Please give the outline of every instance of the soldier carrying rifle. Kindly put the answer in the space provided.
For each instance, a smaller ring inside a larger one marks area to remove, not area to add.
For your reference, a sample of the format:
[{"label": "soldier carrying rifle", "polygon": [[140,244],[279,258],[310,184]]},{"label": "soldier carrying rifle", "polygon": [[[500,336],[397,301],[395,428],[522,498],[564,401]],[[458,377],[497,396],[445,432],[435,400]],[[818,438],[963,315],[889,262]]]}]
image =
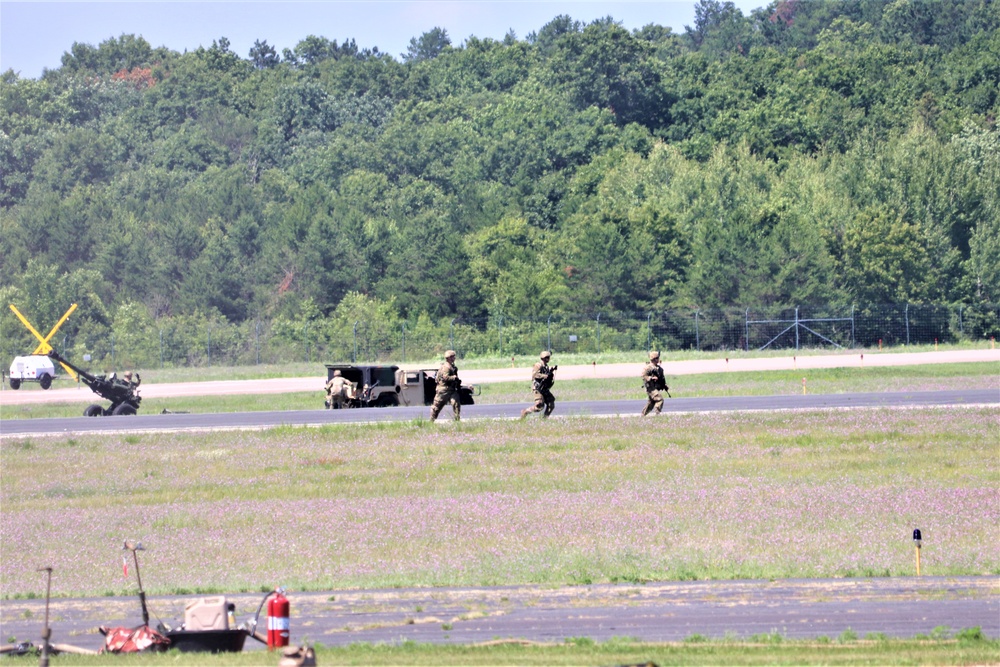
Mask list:
[{"label": "soldier carrying rifle", "polygon": [[452,407],[454,420],[459,422],[461,409],[461,382],[458,376],[458,370],[455,364],[456,352],[452,350],[447,350],[444,355],[445,361],[440,367],[436,375],[436,391],[430,414],[430,421],[435,421],[444,405],[450,403]]},{"label": "soldier carrying rifle", "polygon": [[541,352],[539,361],[534,364],[532,371],[532,387],[536,404],[521,411],[521,419],[525,418],[529,413],[538,412],[544,410],[541,417],[546,418],[554,411],[555,399],[551,391],[554,381],[554,372],[558,369],[558,365],[548,366],[552,354],[547,350]]},{"label": "soldier carrying rifle", "polygon": [[649,399],[641,414],[645,416],[655,409],[656,414],[660,414],[663,406],[664,399],[660,392],[666,392],[669,398],[669,389],[666,384],[663,370],[660,364],[660,353],[656,351],[649,351],[649,361],[643,369],[642,380]]}]

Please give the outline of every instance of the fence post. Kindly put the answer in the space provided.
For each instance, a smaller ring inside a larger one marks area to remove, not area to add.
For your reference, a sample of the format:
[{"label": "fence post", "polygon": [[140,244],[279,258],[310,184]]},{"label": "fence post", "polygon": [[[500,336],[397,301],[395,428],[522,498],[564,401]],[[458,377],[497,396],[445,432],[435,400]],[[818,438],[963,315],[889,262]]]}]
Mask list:
[{"label": "fence post", "polygon": [[310,343],[308,335],[308,322],[305,322],[304,325],[303,335],[305,340],[307,357],[306,361],[311,363]]},{"label": "fence post", "polygon": [[909,303],[905,304],[904,314],[906,333],[906,340],[908,347],[910,344],[910,331],[908,313]]},{"label": "fence post", "polygon": [[454,350],[454,326],[455,322],[458,318],[456,317],[451,320],[450,324],[449,347],[450,349]]},{"label": "fence post", "polygon": [[745,350],[749,352],[749,308],[746,308],[745,315]]},{"label": "fence post", "polygon": [[696,323],[696,350],[700,351],[700,338],[699,321],[700,309],[696,309],[696,315],[695,319]]},{"label": "fence post", "polygon": [[208,366],[211,367],[211,328],[209,325],[207,328],[207,352]]},{"label": "fence post", "polygon": [[959,322],[960,336],[964,337],[963,311],[963,306],[959,304]]},{"label": "fence post", "polygon": [[259,320],[255,322],[255,352],[256,364],[260,366],[260,344],[259,340],[260,332],[260,324]]},{"label": "fence post", "polygon": [[652,313],[647,313],[647,352],[651,351],[652,347],[651,342],[651,317]]},{"label": "fence post", "polygon": [[852,348],[856,348],[855,323],[855,306],[856,305],[852,304],[851,313],[851,326],[852,338],[851,336],[852,344]]},{"label": "fence post", "polygon": [[795,311],[795,336],[796,344],[795,348],[797,352],[800,348],[799,329],[799,308],[800,307],[796,306]]},{"label": "fence post", "polygon": [[353,326],[353,352],[352,363],[357,363],[357,327],[359,322],[357,320]]},{"label": "fence post", "polygon": [[498,316],[498,345],[499,343],[498,353],[502,358],[503,354],[502,341],[502,337],[503,315]]},{"label": "fence post", "polygon": [[159,329],[159,359],[160,363],[159,365],[161,370],[163,367],[163,333],[162,329]]},{"label": "fence post", "polygon": [[111,353],[112,367],[116,366],[115,365],[115,345],[114,334],[112,333],[110,334],[111,348]]},{"label": "fence post", "polygon": [[551,315],[549,315],[547,319],[547,344],[546,349],[551,351],[552,348],[551,343]]},{"label": "fence post", "polygon": [[600,321],[601,313],[597,313],[596,323],[597,345],[597,354],[600,354],[601,349],[600,340]]},{"label": "fence post", "polygon": [[402,324],[402,330],[401,334],[402,338],[402,362],[405,363],[406,359],[405,346],[405,342],[406,324],[404,321]]}]

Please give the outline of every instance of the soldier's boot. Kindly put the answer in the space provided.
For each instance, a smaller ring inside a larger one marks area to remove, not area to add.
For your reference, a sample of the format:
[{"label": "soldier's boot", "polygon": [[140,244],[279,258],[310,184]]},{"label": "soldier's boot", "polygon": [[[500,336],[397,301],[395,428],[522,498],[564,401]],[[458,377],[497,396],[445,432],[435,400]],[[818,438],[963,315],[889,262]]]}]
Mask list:
[{"label": "soldier's boot", "polygon": [[647,416],[651,409],[652,408],[648,404],[642,411],[640,415],[644,417]]},{"label": "soldier's boot", "polygon": [[522,410],[520,414],[520,418],[521,420],[525,419],[530,412],[531,412],[530,408],[527,408]]},{"label": "soldier's boot", "polygon": [[432,407],[432,409],[430,413],[430,422],[434,422],[438,416],[439,412],[439,410],[437,410]]}]

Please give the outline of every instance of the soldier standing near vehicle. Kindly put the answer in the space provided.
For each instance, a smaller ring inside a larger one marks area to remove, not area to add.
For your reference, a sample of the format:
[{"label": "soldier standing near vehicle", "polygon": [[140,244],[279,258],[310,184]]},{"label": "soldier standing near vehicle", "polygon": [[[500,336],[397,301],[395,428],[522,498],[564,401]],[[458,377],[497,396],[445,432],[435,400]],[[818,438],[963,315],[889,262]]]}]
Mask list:
[{"label": "soldier standing near vehicle", "polygon": [[458,376],[458,370],[455,364],[456,352],[452,350],[447,350],[444,355],[445,361],[438,370],[436,376],[436,392],[430,414],[430,421],[435,421],[444,405],[450,403],[453,410],[453,417],[455,421],[460,421],[461,403],[460,390],[461,382]]},{"label": "soldier standing near vehicle", "polygon": [[532,387],[536,404],[521,411],[521,419],[525,418],[529,413],[544,411],[541,417],[546,418],[554,411],[555,399],[551,391],[554,381],[554,373],[559,366],[548,366],[552,354],[546,350],[541,352],[539,361],[534,364],[532,371]]},{"label": "soldier standing near vehicle", "polygon": [[344,378],[340,370],[334,370],[333,376],[326,384],[326,388],[328,396],[327,403],[329,409],[341,409],[345,407],[346,402],[347,388],[349,381]]},{"label": "soldier standing near vehicle", "polygon": [[648,398],[648,402],[641,414],[645,416],[651,411],[655,409],[656,414],[660,414],[662,409],[664,400],[660,392],[665,391],[669,394],[663,370],[660,364],[660,355],[658,351],[650,351],[649,356],[650,361],[644,367],[642,376],[643,382]]}]

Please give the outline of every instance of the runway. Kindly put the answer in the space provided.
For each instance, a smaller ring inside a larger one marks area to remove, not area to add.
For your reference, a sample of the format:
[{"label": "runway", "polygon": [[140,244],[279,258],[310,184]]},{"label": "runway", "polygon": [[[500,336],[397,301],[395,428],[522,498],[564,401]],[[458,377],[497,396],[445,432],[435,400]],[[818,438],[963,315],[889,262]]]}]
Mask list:
[{"label": "runway", "polygon": [[[420,407],[192,414],[142,414],[124,417],[86,417],[4,420],[0,424],[0,438],[97,433],[261,429],[284,425],[303,426],[320,426],[329,424],[404,421],[427,418],[429,408]],[[811,410],[890,407],[899,408],[938,406],[968,407],[1000,404],[1000,392],[994,388],[919,392],[892,392],[767,396],[681,398],[666,400],[663,413],[746,411],[751,410]],[[569,401],[557,403],[556,418],[593,417],[615,418],[637,417],[645,404],[645,400],[618,400],[614,401]],[[519,416],[522,404],[463,405],[462,414],[464,420],[489,419],[512,419]],[[437,421],[444,423],[450,420],[450,409]]]},{"label": "runway", "polygon": [[[506,639],[561,643],[576,636],[601,641],[626,637],[645,642],[677,642],[696,634],[716,639],[778,634],[786,639],[836,639],[844,632],[854,632],[859,639],[875,632],[902,639],[931,634],[937,628],[949,628],[951,633],[978,626],[990,638],[1000,637],[1000,579],[970,576],[754,581],[703,581],[630,583],[571,586],[521,586],[343,590],[288,593],[291,609],[291,644],[319,642],[330,647],[360,642],[397,643],[471,644]],[[103,644],[98,625],[134,627],[142,622],[138,596],[54,600],[50,609],[54,641],[96,650]],[[1,618],[5,636],[38,643],[45,600],[4,600]],[[184,605],[198,596],[148,596],[152,626],[161,621],[175,628],[183,619]],[[236,605],[237,624],[252,619],[263,595],[257,594],[227,595]],[[248,638],[244,650],[261,650],[263,645]],[[257,628],[266,627],[266,610]]]}]

